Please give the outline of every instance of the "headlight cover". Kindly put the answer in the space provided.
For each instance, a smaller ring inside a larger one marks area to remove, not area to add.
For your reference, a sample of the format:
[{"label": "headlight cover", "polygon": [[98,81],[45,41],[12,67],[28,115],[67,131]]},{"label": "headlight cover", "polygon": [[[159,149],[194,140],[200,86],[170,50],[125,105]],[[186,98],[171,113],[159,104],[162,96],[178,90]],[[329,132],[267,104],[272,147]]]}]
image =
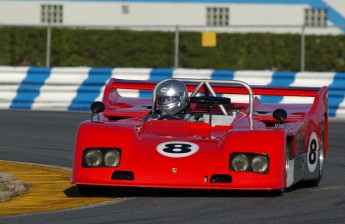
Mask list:
[{"label": "headlight cover", "polygon": [[90,167],[96,167],[100,166],[102,162],[102,158],[103,156],[101,151],[97,149],[92,149],[85,152],[84,157],[85,164]]},{"label": "headlight cover", "polygon": [[82,167],[94,168],[103,167],[116,167],[120,165],[121,150],[117,148],[113,149],[105,148],[97,148],[99,149],[92,148],[88,148],[84,150],[83,154],[82,163]]},{"label": "headlight cover", "polygon": [[262,173],[266,173],[268,169],[268,158],[266,156],[260,155],[258,155],[254,157],[251,162],[251,165],[254,172]]},{"label": "headlight cover", "polygon": [[232,169],[236,171],[244,171],[248,170],[249,165],[250,165],[248,157],[244,154],[238,154],[233,157],[231,164]]},{"label": "headlight cover", "polygon": [[117,150],[110,150],[104,154],[104,162],[105,166],[113,167],[117,167],[119,165],[120,159],[120,152]]},{"label": "headlight cover", "polygon": [[232,153],[230,156],[230,165],[229,163],[230,170],[244,172],[253,172],[257,173],[266,174],[269,172],[269,159],[268,155],[255,153]]}]

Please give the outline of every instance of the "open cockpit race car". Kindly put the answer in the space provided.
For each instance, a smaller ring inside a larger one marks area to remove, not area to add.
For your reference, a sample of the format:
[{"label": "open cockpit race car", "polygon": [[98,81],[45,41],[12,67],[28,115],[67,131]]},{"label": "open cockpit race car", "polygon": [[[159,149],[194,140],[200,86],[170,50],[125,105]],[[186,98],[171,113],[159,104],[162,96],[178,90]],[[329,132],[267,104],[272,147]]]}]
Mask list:
[{"label": "open cockpit race car", "polygon": [[[168,114],[164,115],[159,114],[157,94],[169,91],[168,87],[160,88],[160,84],[176,79],[166,79],[159,82],[147,81],[123,80],[111,78],[105,89],[102,102],[95,102],[91,105],[92,117],[80,124],[76,138],[73,166],[72,183],[77,185],[80,192],[86,194],[94,194],[104,186],[192,189],[257,190],[279,192],[301,181],[309,186],[317,186],[322,178],[324,163],[328,148],[328,87],[319,88],[251,86],[244,82],[232,80],[177,79],[185,84],[188,91],[187,97],[189,110],[181,116]],[[256,96],[310,97],[311,103],[264,103]],[[119,94],[120,89],[152,91],[152,98],[138,98],[124,97]],[[234,102],[229,96],[244,96],[247,102]]]}]

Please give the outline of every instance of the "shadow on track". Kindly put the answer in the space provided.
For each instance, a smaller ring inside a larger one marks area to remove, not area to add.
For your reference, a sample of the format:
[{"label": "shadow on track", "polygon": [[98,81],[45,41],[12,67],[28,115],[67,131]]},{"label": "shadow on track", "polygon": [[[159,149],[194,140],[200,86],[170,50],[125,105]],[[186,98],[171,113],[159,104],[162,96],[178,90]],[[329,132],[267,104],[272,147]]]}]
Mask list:
[{"label": "shadow on track", "polygon": [[[303,188],[307,188],[302,184],[298,184],[294,186],[284,190],[283,194],[280,190],[270,191],[246,190],[210,190],[188,189],[173,189],[151,188],[125,187],[102,187],[102,190],[86,196],[93,197],[271,197],[284,196],[284,193],[287,194],[296,190]],[[85,195],[79,192],[78,188],[74,186],[65,190],[64,192],[67,197],[85,197]]]}]

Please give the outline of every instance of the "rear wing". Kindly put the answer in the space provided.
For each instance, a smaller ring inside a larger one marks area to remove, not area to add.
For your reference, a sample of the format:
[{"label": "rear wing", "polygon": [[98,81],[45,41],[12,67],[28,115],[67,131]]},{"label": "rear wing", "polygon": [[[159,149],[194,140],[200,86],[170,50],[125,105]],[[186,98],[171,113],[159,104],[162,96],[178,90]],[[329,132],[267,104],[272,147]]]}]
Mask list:
[{"label": "rear wing", "polygon": [[[328,88],[326,87],[285,87],[263,86],[254,86],[249,86],[252,90],[254,95],[280,96],[294,96],[311,97],[315,97],[321,89]],[[248,91],[244,87],[228,84],[229,80],[210,80],[188,79],[177,79],[183,81],[184,81],[186,85],[189,92],[193,92],[194,90],[200,82],[217,83],[212,86],[216,93],[229,94],[248,94]],[[141,80],[127,80],[111,78],[108,83],[104,94],[105,100],[108,94],[112,88],[112,90],[117,89],[124,89],[145,90],[149,90],[153,91],[154,87],[158,82],[153,81]],[[205,87],[200,89],[200,92],[206,93],[209,92],[205,89],[206,85]]]},{"label": "rear wing", "polygon": [[[219,80],[197,79],[177,79],[184,82],[188,90],[192,94],[189,96],[194,96],[198,93],[202,93],[206,96],[216,96],[216,94],[235,94],[248,95],[249,115],[252,116],[254,110],[253,101],[254,95],[275,96],[286,96],[309,97],[314,97],[314,101],[311,110],[315,109],[320,106],[319,103],[324,105],[328,109],[328,104],[327,95],[328,89],[326,86],[318,88],[314,87],[283,87],[261,86],[250,86],[245,82],[234,80]],[[118,103],[120,98],[122,98],[121,102],[127,102],[129,107],[131,106],[136,107],[136,105],[130,105],[139,103],[138,99],[129,100],[128,98],[120,96],[118,92],[119,89],[135,90],[144,90],[153,91],[152,95],[152,99],[146,99],[144,104],[146,104],[146,114],[149,110],[154,111],[155,107],[154,98],[155,100],[154,92],[156,84],[160,82],[141,80],[126,80],[111,78],[106,87],[103,98],[103,102],[106,106],[105,113],[110,112],[115,109],[114,106]],[[145,107],[145,105],[140,105],[140,107]],[[161,82],[166,81],[167,79],[160,81]]]}]

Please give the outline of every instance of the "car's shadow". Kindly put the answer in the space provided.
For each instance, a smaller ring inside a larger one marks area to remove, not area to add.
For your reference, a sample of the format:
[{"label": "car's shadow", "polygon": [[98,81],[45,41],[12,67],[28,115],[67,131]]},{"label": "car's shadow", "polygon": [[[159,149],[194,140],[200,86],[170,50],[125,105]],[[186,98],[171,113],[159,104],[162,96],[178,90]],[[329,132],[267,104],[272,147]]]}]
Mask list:
[{"label": "car's shadow", "polygon": [[280,191],[275,191],[241,190],[207,190],[185,189],[175,189],[149,188],[127,187],[106,187],[101,191],[95,192],[91,195],[85,195],[79,192],[76,186],[71,187],[63,191],[67,197],[275,197],[283,195],[305,187],[301,184],[298,184],[284,190],[284,194]]}]

